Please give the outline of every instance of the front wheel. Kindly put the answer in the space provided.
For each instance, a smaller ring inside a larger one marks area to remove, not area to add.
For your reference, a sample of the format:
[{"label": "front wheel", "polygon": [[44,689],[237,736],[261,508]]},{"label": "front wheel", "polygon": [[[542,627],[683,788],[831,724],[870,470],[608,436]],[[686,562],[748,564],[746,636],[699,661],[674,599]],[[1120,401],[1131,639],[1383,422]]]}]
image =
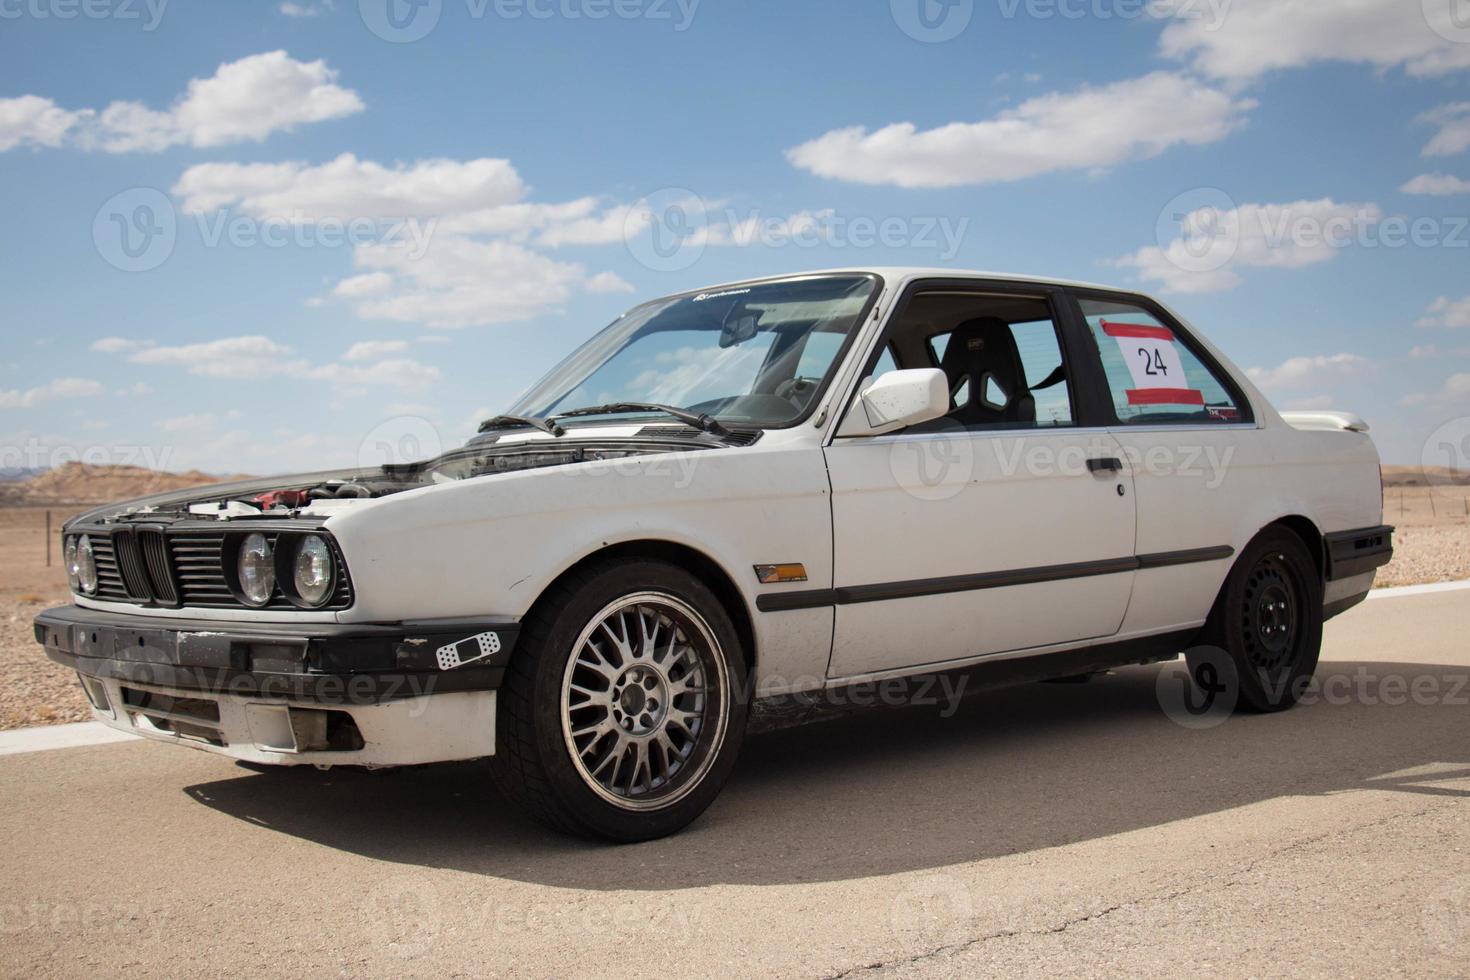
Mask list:
[{"label": "front wheel", "polygon": [[557,586],[528,621],[498,697],[497,746],[490,768],[500,789],[542,822],[564,832],[625,842],[653,839],[677,832],[702,813],[719,793],[733,766],[746,725],[746,673],[739,639],[724,608],[708,588],[675,565],[631,558],[594,567]]},{"label": "front wheel", "polygon": [[1200,640],[1207,646],[1187,653],[1191,674],[1206,687],[1219,680],[1200,676],[1203,670],[1218,673],[1220,666],[1210,655],[1209,647],[1223,650],[1238,685],[1238,706],[1254,712],[1274,712],[1293,707],[1301,697],[1318,664],[1323,630],[1323,586],[1316,564],[1300,538],[1281,526],[1262,531],[1244,550],[1221,591]]}]

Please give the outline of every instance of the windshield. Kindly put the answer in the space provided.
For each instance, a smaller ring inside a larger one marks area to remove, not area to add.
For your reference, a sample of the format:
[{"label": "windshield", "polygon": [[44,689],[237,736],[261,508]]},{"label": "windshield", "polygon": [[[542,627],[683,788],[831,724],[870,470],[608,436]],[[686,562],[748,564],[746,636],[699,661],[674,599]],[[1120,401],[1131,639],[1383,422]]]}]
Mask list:
[{"label": "windshield", "polygon": [[727,422],[774,427],[793,423],[806,415],[825,384],[877,285],[873,276],[847,275],[769,282],[659,300],[631,310],[561,363],[508,411],[518,416],[551,417],[580,409],[629,402],[661,404],[708,415]]}]

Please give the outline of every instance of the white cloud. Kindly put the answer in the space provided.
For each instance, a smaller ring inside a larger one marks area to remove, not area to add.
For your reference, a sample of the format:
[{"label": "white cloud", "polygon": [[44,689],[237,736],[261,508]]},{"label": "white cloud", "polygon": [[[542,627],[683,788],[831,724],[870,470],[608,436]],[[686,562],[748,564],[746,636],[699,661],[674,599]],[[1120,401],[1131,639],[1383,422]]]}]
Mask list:
[{"label": "white cloud", "polygon": [[[328,382],[335,385],[356,387],[376,385],[416,391],[433,383],[441,377],[438,368],[405,358],[383,360],[373,364],[332,363],[317,365],[295,355],[290,347],[259,335],[225,338],[190,345],[150,347],[133,352],[127,359],[130,363],[184,368],[190,374],[213,378],[248,380],[277,377]],[[358,345],[348,352],[349,357],[356,351],[365,359],[400,350],[394,342],[385,342],[377,351],[361,352]]]},{"label": "white cloud", "polygon": [[1235,97],[1178,73],[1156,72],[1140,78],[1033,98],[991,119],[975,123],[954,123],[921,133],[913,123],[897,123],[872,132],[862,127],[833,130],[786,153],[790,163],[820,176],[867,184],[890,184],[911,188],[975,185],[1014,181],[1049,173],[1109,167],[1133,159],[1149,158],[1179,144],[1202,145],[1219,141],[1245,125],[1245,114],[1256,105],[1252,100]]},{"label": "white cloud", "polygon": [[187,415],[163,419],[156,423],[157,427],[163,431],[172,433],[199,434],[215,430],[219,420],[215,415],[206,413]]},{"label": "white cloud", "polygon": [[104,393],[105,387],[99,382],[91,379],[69,378],[61,378],[44,385],[24,390],[14,389],[0,391],[0,408],[30,408],[55,399],[95,397]]},{"label": "white cloud", "polygon": [[210,163],[189,167],[172,188],[186,211],[199,213],[230,207],[254,217],[297,221],[407,218],[455,215],[519,201],[527,189],[508,160],[485,158],[463,161],[436,159],[387,166],[346,153],[329,162],[315,166],[300,162],[272,163]]},{"label": "white cloud", "polygon": [[405,341],[396,340],[392,341],[366,341],[353,344],[343,356],[343,360],[351,362],[381,359],[391,354],[403,353],[408,350],[409,344]]},{"label": "white cloud", "polygon": [[89,117],[90,113],[69,111],[60,108],[52,100],[32,95],[26,95],[15,98],[0,98],[0,153],[21,146],[56,148],[61,146],[69,133]]},{"label": "white cloud", "polygon": [[191,79],[184,94],[167,110],[156,110],[134,101],[116,101],[99,111],[88,109],[71,111],[58,108],[50,100],[32,96],[0,100],[0,151],[22,144],[55,147],[66,143],[85,149],[101,149],[110,153],[157,152],[177,144],[206,147],[263,140],[273,133],[360,112],[365,107],[355,92],[336,85],[337,72],[320,60],[300,63],[281,50],[254,55],[220,65],[213,77]]},{"label": "white cloud", "polygon": [[1427,157],[1454,156],[1470,148],[1470,102],[1460,102],[1439,107],[1420,116],[1419,121],[1439,126],[1439,130],[1423,150],[1423,155]]},{"label": "white cloud", "polygon": [[587,279],[584,284],[586,291],[597,294],[620,293],[632,293],[636,288],[614,272],[606,271],[596,274]]},{"label": "white cloud", "polygon": [[1412,406],[1434,404],[1445,406],[1470,402],[1470,373],[1457,373],[1449,377],[1439,389],[1429,392],[1419,392],[1406,396],[1398,403],[1403,406]]},{"label": "white cloud", "polygon": [[1439,297],[1428,309],[1425,316],[1416,322],[1417,326],[1425,328],[1470,328],[1470,296],[1453,302],[1446,297]]},{"label": "white cloud", "polygon": [[116,390],[115,394],[120,397],[141,397],[150,395],[154,393],[155,389],[146,383],[142,382],[135,382]]},{"label": "white cloud", "polygon": [[259,335],[225,338],[189,345],[152,347],[137,351],[128,357],[130,363],[184,367],[189,373],[208,377],[254,379],[279,374],[287,374],[304,370],[307,365],[303,361],[287,359],[292,349]]},{"label": "white cloud", "polygon": [[1232,0],[1225,16],[1214,18],[1197,16],[1201,5],[1193,0],[1167,0],[1176,13],[1161,35],[1160,48],[1166,56],[1189,61],[1194,69],[1210,77],[1242,81],[1251,80],[1273,70],[1295,68],[1326,61],[1341,61],[1366,64],[1382,70],[1401,67],[1414,76],[1435,76],[1470,68],[1470,46],[1449,41],[1458,31],[1452,20],[1456,10],[1451,0],[1425,4],[1413,0]]},{"label": "white cloud", "polygon": [[358,316],[422,324],[441,329],[503,323],[526,319],[564,303],[576,288],[605,292],[613,282],[601,275],[589,279],[582,265],[557,261],[514,243],[442,236],[435,238],[425,254],[415,259],[402,249],[378,244],[361,245],[354,251],[357,265],[393,276],[393,288],[384,294],[359,297],[354,304]]},{"label": "white cloud", "polygon": [[95,341],[90,347],[91,352],[116,353],[141,347],[151,346],[152,341],[143,341],[117,337],[106,337]]},{"label": "white cloud", "polygon": [[1161,284],[1164,290],[1174,293],[1203,293],[1227,290],[1241,283],[1237,268],[1295,269],[1331,261],[1342,248],[1361,240],[1383,218],[1379,208],[1372,204],[1338,202],[1324,199],[1283,204],[1248,204],[1226,211],[1204,208],[1180,219],[1181,234],[1164,246],[1148,246],[1110,263],[1116,267],[1136,269],[1141,279]]},{"label": "white cloud", "polygon": [[1306,411],[1330,409],[1335,401],[1331,396],[1323,395],[1313,396],[1288,400],[1283,407],[1290,411]]},{"label": "white cloud", "polygon": [[1349,353],[1340,353],[1328,356],[1323,355],[1290,358],[1275,368],[1251,368],[1246,373],[1262,390],[1267,392],[1326,386],[1339,382],[1363,377],[1372,372],[1373,362],[1364,357]]},{"label": "white cloud", "polygon": [[1431,344],[1426,345],[1417,345],[1411,348],[1408,353],[1408,357],[1415,360],[1424,359],[1431,359],[1440,357],[1440,351],[1437,345]]},{"label": "white cloud", "polygon": [[351,298],[381,294],[391,288],[393,281],[392,276],[385,272],[374,272],[349,277],[339,281],[333,288],[333,295],[344,298]]},{"label": "white cloud", "polygon": [[278,9],[281,14],[290,18],[311,18],[335,10],[334,0],[320,0],[320,2],[294,2],[288,0],[279,5]]},{"label": "white cloud", "polygon": [[1403,193],[1416,195],[1449,196],[1470,193],[1470,181],[1450,175],[1436,173],[1417,176],[1401,187]]}]

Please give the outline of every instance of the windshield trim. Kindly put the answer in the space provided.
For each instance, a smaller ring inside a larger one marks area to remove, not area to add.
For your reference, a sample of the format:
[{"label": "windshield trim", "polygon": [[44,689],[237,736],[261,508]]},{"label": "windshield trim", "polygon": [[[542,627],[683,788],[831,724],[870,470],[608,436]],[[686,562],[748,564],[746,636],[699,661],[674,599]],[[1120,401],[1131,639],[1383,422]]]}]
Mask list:
[{"label": "windshield trim", "polygon": [[[820,407],[851,353],[852,348],[874,310],[886,287],[885,279],[877,273],[861,270],[842,271],[834,270],[821,273],[771,276],[691,289],[658,297],[632,307],[617,318],[610,327],[647,306],[674,301],[706,293],[751,286],[846,278],[872,281],[873,288],[834,358],[830,369],[802,414],[786,422],[766,424],[744,423],[712,416],[732,431],[772,431],[796,428],[811,418]],[[516,399],[512,409],[524,398],[543,384],[561,365],[561,361]],[[552,412],[549,417],[560,418],[560,413]]]}]

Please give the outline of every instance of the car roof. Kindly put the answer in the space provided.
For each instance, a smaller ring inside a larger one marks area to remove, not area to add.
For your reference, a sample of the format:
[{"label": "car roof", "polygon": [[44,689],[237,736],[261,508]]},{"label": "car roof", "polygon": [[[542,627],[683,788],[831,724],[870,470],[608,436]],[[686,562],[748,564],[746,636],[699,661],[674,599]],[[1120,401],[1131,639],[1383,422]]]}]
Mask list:
[{"label": "car roof", "polygon": [[933,267],[873,266],[869,267],[845,267],[800,271],[702,286],[689,291],[712,291],[749,283],[835,274],[874,274],[882,277],[887,284],[891,285],[915,279],[943,278],[1001,280],[1044,285],[1091,289],[1120,293],[1139,294],[1139,289],[1084,281],[1004,272]]}]

